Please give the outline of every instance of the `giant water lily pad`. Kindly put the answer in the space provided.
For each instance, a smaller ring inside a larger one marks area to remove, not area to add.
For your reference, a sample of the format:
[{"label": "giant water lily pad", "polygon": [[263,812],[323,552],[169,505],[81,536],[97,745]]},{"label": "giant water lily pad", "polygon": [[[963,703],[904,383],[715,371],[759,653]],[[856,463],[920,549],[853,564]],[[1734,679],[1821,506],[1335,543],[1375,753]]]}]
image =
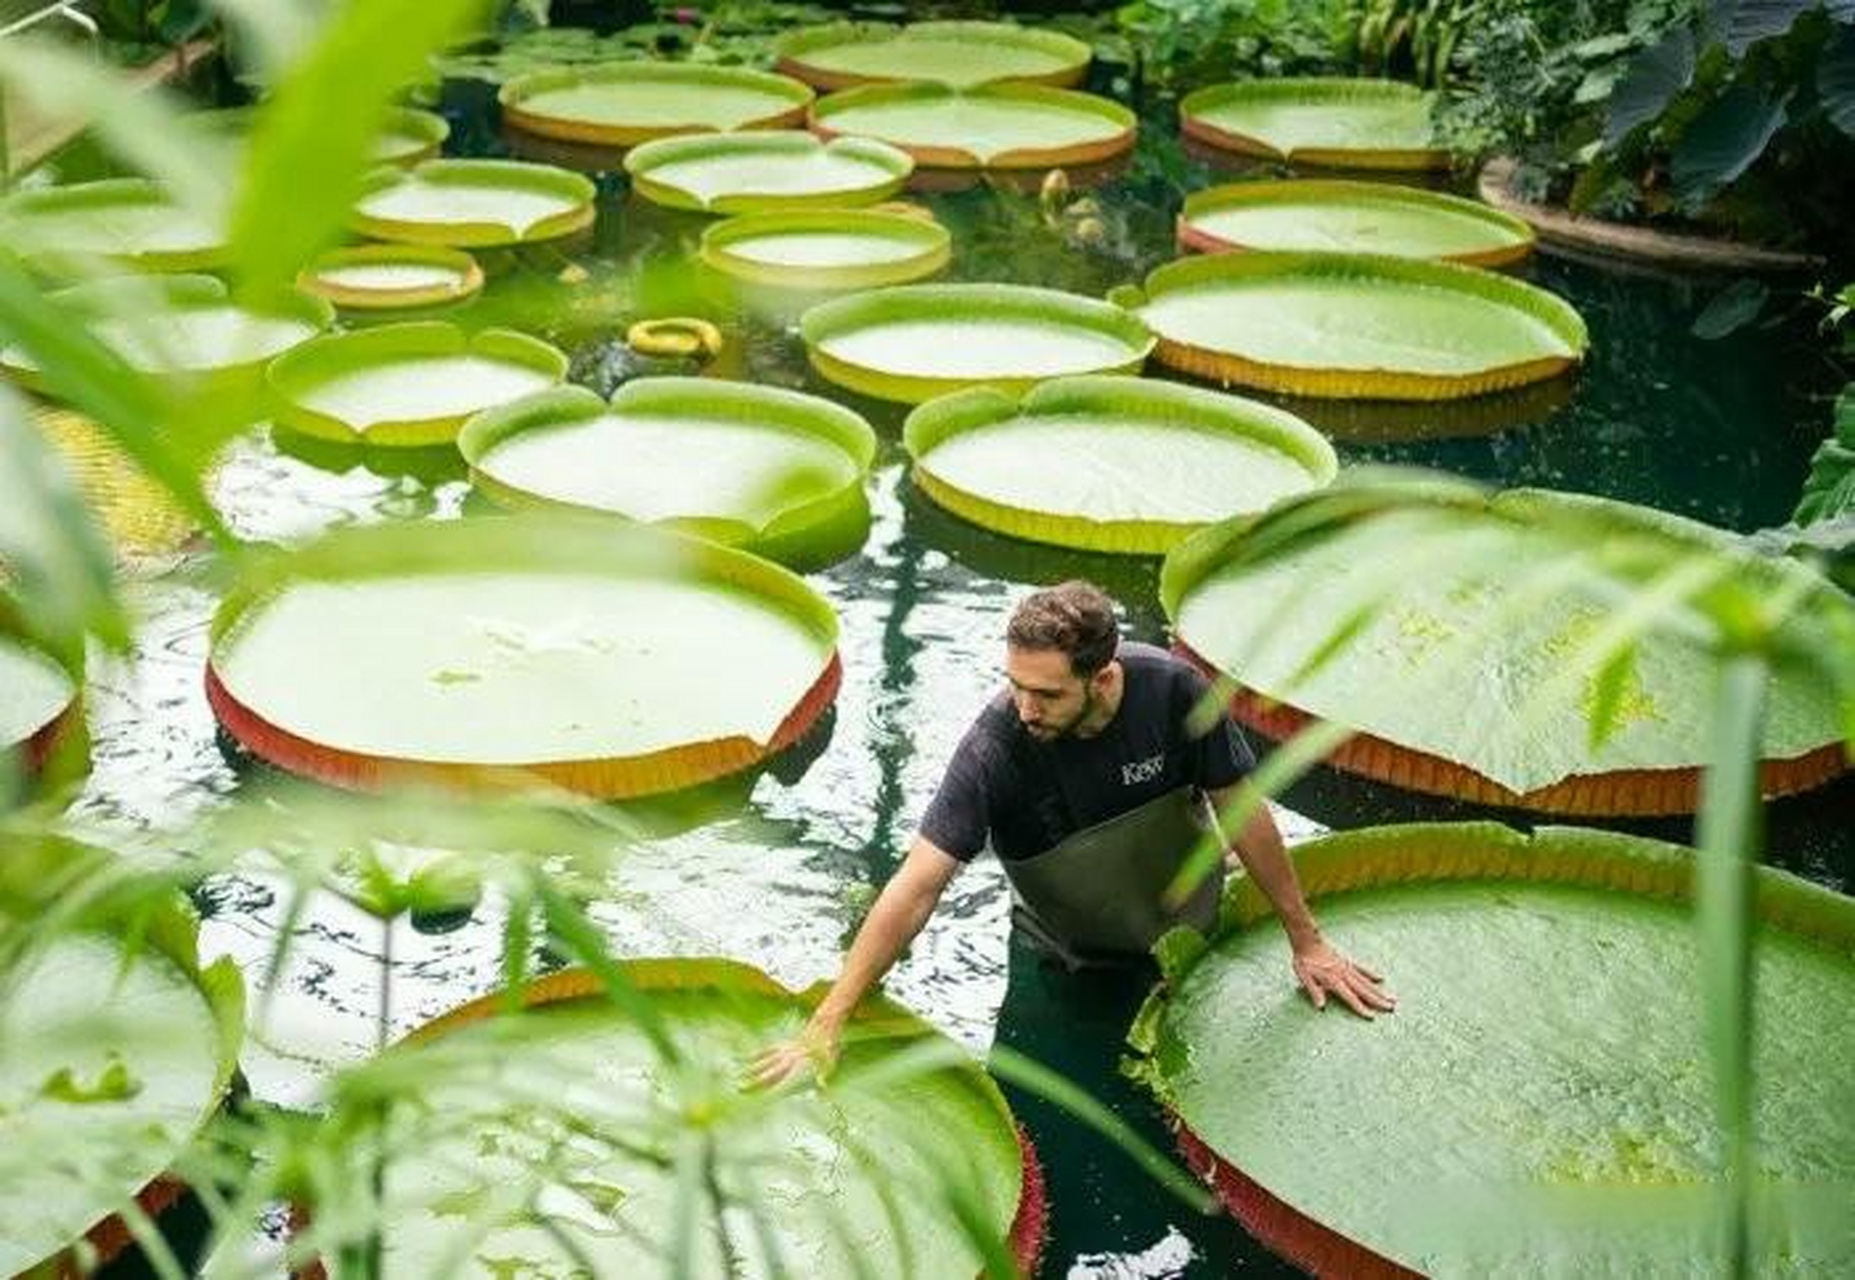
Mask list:
[{"label": "giant water lily pad", "polygon": [[673,134],[784,127],[801,123],[813,91],[790,77],[742,68],[675,63],[626,62],[537,72],[506,82],[499,92],[504,121],[514,129],[552,139],[610,147],[627,147]]},{"label": "giant water lily pad", "polygon": [[924,404],[908,417],[903,440],[914,462],[913,481],[936,502],[974,523],[1010,535],[1093,551],[1159,555],[1193,531],[1234,515],[1261,510],[1283,496],[1330,482],[1338,466],[1333,450],[1319,434],[1290,414],[1253,401],[1168,383],[1120,377],[1074,377],[1042,383],[1019,399],[987,388],[958,393]]},{"label": "giant water lily pad", "polygon": [[1567,302],[1535,286],[1478,268],[1380,255],[1308,253],[1239,253],[1178,260],[1154,270],[1141,290],[1119,294],[1157,334],[1159,362],[1199,377],[1298,395],[1331,398],[1438,400],[1483,394],[1553,378],[1580,363],[1588,343],[1583,320]]},{"label": "giant water lily pad", "polygon": [[752,214],[730,219],[704,230],[701,251],[704,263],[739,282],[781,289],[818,291],[867,288],[906,283],[932,275],[945,267],[951,256],[951,237],[947,229],[930,219],[875,210],[815,210],[790,213]]},{"label": "giant water lily pad", "polygon": [[807,554],[847,528],[852,536],[867,529],[868,509],[863,485],[875,453],[875,434],[860,416],[821,398],[769,387],[697,378],[659,377],[627,382],[608,402],[578,386],[535,396],[473,419],[457,442],[479,486],[511,505],[561,505],[665,525],[782,559],[811,559]]},{"label": "giant water lily pad", "polygon": [[[389,108],[382,128],[373,140],[370,158],[374,163],[408,166],[436,156],[449,136],[449,124],[442,115],[413,107],[396,106]],[[194,113],[187,118],[189,124],[204,127],[208,135],[234,148],[243,146],[250,130],[264,108],[256,106],[228,108]]]},{"label": "giant water lily pad", "polygon": [[[978,1240],[1007,1243],[1020,1268],[1034,1269],[1041,1238],[1041,1183],[1033,1153],[990,1078],[946,1043],[940,1066],[902,1069],[903,1054],[930,1052],[940,1035],[897,1006],[871,1000],[851,1019],[843,1055],[827,1088],[769,1093],[742,1090],[740,1065],[762,1047],[796,1033],[819,990],[797,996],[757,971],[728,960],[632,960],[615,969],[678,1063],[586,971],[570,970],[531,983],[517,1016],[497,997],[474,1002],[425,1027],[388,1055],[418,1064],[428,1103],[385,1175],[384,1243],[389,1274],[497,1276],[511,1257],[542,1275],[589,1269],[602,1276],[651,1275],[661,1270],[683,1207],[696,1197],[689,1269],[696,1275],[855,1277],[874,1275],[973,1277],[985,1266]],[[678,1184],[678,1139],[707,1141],[702,1193]],[[530,1198],[538,1189],[554,1229],[537,1223]]]},{"label": "giant water lily pad", "polygon": [[587,177],[557,167],[517,161],[475,160],[432,160],[405,171],[385,169],[368,176],[352,219],[357,232],[382,240],[469,248],[507,245],[553,239],[580,231],[593,224],[596,189]]},{"label": "giant water lily pad", "polygon": [[1446,260],[1487,267],[1506,266],[1530,255],[1536,238],[1528,223],[1479,203],[1456,196],[1383,183],[1308,180],[1236,183],[1193,193],[1187,198],[1177,226],[1180,248],[1213,252],[1235,249],[1372,253]]},{"label": "giant water lily pad", "polygon": [[77,686],[68,673],[46,654],[0,635],[0,769],[8,756],[18,753],[29,769],[41,760],[77,698]]},{"label": "giant water lily pad", "polygon": [[1001,284],[909,285],[875,290],[815,305],[802,316],[801,329],[813,365],[828,380],[878,398],[917,403],[947,392],[984,384],[1015,395],[1048,378],[1086,372],[1138,372],[1153,341],[1140,319],[1096,300],[1056,290]]},{"label": "giant water lily pad", "polygon": [[[310,339],[332,322],[334,313],[325,301],[301,295],[286,298],[259,311],[232,301],[223,282],[207,275],[110,278],[61,291],[51,296],[83,317],[92,335],[140,372],[175,379],[206,379],[229,382],[257,378],[270,359]],[[0,350],[0,371],[35,390],[47,390],[35,359],[17,346]]]},{"label": "giant water lily pad", "polygon": [[[1335,944],[1385,972],[1401,998],[1396,1014],[1370,1022],[1313,1009],[1292,986],[1269,904],[1247,878],[1230,886],[1219,932],[1206,944],[1182,933],[1160,944],[1165,980],[1134,1025],[1139,1074],[1182,1123],[1181,1147],[1253,1233],[1314,1275],[1715,1275],[1733,1270],[1721,1251],[1720,1139],[1707,1057],[1692,894],[1694,855],[1686,849],[1622,835],[1548,826],[1528,836],[1493,823],[1375,828],[1326,837],[1295,849],[1300,880]],[[1833,1276],[1855,1270],[1855,1218],[1848,1213],[1848,1188],[1855,1179],[1855,1066],[1842,1031],[1855,1021],[1855,901],[1767,868],[1758,868],[1752,1071],[1756,1165],[1748,1275]]]},{"label": "giant water lily pad", "polygon": [[220,265],[226,254],[227,235],[223,219],[177,204],[159,185],[143,179],[119,178],[19,192],[0,203],[0,235],[11,251],[53,269],[61,259],[106,258],[146,271],[200,271]]},{"label": "giant water lily pad", "polygon": [[821,89],[833,90],[875,83],[934,81],[964,88],[997,81],[1069,87],[1082,81],[1093,53],[1086,43],[1061,33],[1036,30],[1006,23],[971,21],[928,21],[905,25],[838,23],[797,31],[780,40],[778,69]]},{"label": "giant water lily pad", "polygon": [[295,431],[347,443],[418,446],[448,443],[469,416],[559,384],[567,374],[568,358],[551,345],[521,333],[496,328],[470,334],[444,321],[421,321],[324,337],[306,344],[272,364],[267,375],[276,399],[275,421]]},{"label": "giant water lily pad", "polygon": [[[129,1229],[117,1210],[131,1196],[148,1216],[160,1214],[184,1189],[165,1172],[219,1107],[231,1084],[243,1030],[243,990],[237,966],[227,957],[202,970],[196,954],[197,921],[178,895],[135,916],[133,944],[124,941],[131,923],[87,913],[56,937],[34,938],[23,953],[10,948],[4,1000],[0,1005],[0,1193],[0,1273],[79,1274],[75,1247],[82,1241],[105,1261],[131,1243]],[[10,839],[0,866],[0,933],[15,947],[27,941],[19,932],[53,906],[52,887],[68,885],[75,863],[97,853],[61,843]]]},{"label": "giant water lily pad", "polygon": [[[1713,630],[1697,614],[1665,621],[1642,636],[1637,659],[1613,697],[1616,723],[1609,737],[1594,746],[1589,717],[1600,696],[1598,671],[1584,674],[1573,658],[1626,601],[1642,591],[1589,551],[1593,529],[1601,529],[1606,553],[1720,558],[1721,567],[1777,590],[1776,573],[1803,574],[1782,634],[1795,654],[1830,653],[1852,625],[1847,598],[1805,569],[1761,560],[1733,535],[1627,504],[1547,491],[1515,490],[1488,496],[1467,488],[1414,488],[1333,533],[1259,567],[1232,562],[1244,549],[1245,528],[1236,521],[1205,531],[1174,550],[1162,574],[1162,599],[1181,645],[1241,685],[1232,711],[1269,737],[1287,737],[1313,716],[1348,724],[1361,734],[1335,752],[1333,764],[1401,786],[1491,804],[1578,814],[1692,813],[1712,737],[1717,661],[1706,640]],[[1762,750],[1764,791],[1775,796],[1818,785],[1843,772],[1844,748],[1834,689],[1798,656],[1781,656],[1769,692]],[[1303,667],[1337,633],[1351,638],[1310,674]],[[1358,611],[1393,581],[1398,593],[1362,624]],[[1502,565],[1496,572],[1465,558],[1486,554]],[[1532,579],[1551,569],[1548,594]]]},{"label": "giant water lily pad", "polygon": [[748,213],[864,205],[884,200],[899,190],[914,168],[910,155],[886,144],[859,138],[841,138],[826,142],[796,129],[666,138],[639,146],[628,153],[623,164],[637,191],[653,202],[675,208],[718,213]]},{"label": "giant water lily pad", "polygon": [[834,697],[839,677],[835,619],[826,603],[797,577],[765,561],[709,543],[606,520],[550,515],[345,530],[249,574],[226,599],[214,621],[206,690],[222,725],[254,754],[293,772],[360,790],[409,780],[475,788],[545,784],[614,799],[683,788],[750,767],[798,739]]},{"label": "giant water lily pad", "polygon": [[437,246],[402,244],[377,244],[333,250],[321,255],[298,275],[297,287],[347,310],[364,311],[410,310],[447,305],[469,299],[484,287],[484,274],[473,258],[465,252]]},{"label": "giant water lily pad", "polygon": [[991,85],[962,89],[942,84],[920,83],[849,89],[812,104],[811,127],[824,136],[854,135],[875,138],[909,152],[919,164],[942,169],[1037,169],[1102,163],[1128,152],[1134,145],[1138,123],[1132,112],[1117,102],[1080,92],[1029,85]]},{"label": "giant water lily pad", "polygon": [[1431,117],[1436,95],[1406,84],[1368,79],[1284,78],[1212,85],[1188,94],[1180,103],[1181,126],[1186,136],[1222,149],[1296,163],[1358,169],[1417,170],[1448,167],[1450,153],[1436,142]]}]

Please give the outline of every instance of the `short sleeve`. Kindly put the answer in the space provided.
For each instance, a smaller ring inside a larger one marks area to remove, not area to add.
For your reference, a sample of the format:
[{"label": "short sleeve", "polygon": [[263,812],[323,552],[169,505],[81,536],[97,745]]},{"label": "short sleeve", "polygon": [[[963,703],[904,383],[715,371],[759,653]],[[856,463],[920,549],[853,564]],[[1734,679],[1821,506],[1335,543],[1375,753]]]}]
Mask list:
[{"label": "short sleeve", "polygon": [[991,753],[982,718],[969,729],[952,756],[941,782],[920,823],[920,835],[962,862],[971,862],[986,846],[990,832],[989,771]]},{"label": "short sleeve", "polygon": [[1221,708],[1209,728],[1194,739],[1191,735],[1193,711],[1211,691],[1211,683],[1196,670],[1181,662],[1177,669],[1174,706],[1178,709],[1187,742],[1186,754],[1188,776],[1193,784],[1203,790],[1215,790],[1230,786],[1253,771],[1256,766],[1255,756],[1241,730],[1226,709]]}]

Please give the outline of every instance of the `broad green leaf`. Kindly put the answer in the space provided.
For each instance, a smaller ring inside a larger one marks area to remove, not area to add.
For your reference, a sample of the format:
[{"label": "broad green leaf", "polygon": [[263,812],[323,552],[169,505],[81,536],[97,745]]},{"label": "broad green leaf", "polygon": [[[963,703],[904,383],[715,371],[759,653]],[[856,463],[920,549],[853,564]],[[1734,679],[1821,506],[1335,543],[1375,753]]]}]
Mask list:
[{"label": "broad green leaf", "polygon": [[1842,519],[1855,514],[1855,382],[1844,386],[1836,401],[1831,434],[1819,445],[1811,460],[1811,467],[1793,518],[1801,526]]},{"label": "broad green leaf", "polygon": [[1757,86],[1736,82],[1702,111],[1675,145],[1670,172],[1677,192],[1685,199],[1703,200],[1741,175],[1757,161],[1785,121],[1790,91],[1774,99]]},{"label": "broad green leaf", "polygon": [[772,128],[798,123],[812,97],[809,88],[787,77],[739,67],[706,67],[687,63],[649,62],[549,69],[508,80],[498,94],[505,122],[520,131],[575,142],[623,148],[678,133]]},{"label": "broad green leaf", "polygon": [[1071,155],[1098,162],[1132,148],[1137,125],[1132,113],[1118,102],[1074,91],[1024,85],[993,85],[964,89],[928,82],[853,88],[820,100],[811,111],[817,127],[831,134],[871,137],[912,153],[921,163],[953,168],[1044,168],[1072,162]]},{"label": "broad green leaf", "polygon": [[[1295,991],[1267,899],[1248,881],[1232,882],[1222,931],[1188,969],[1171,974],[1147,1020],[1142,1076],[1199,1140],[1295,1213],[1423,1275],[1734,1273],[1718,1239],[1721,1136],[1702,1043],[1704,1026],[1733,1018],[1722,988],[1703,989],[1711,940],[1694,928],[1694,852],[1635,837],[1551,826],[1526,835],[1491,823],[1372,828],[1316,839],[1293,851],[1301,881],[1332,943],[1384,975],[1401,1000],[1396,1013],[1368,1023],[1331,1008],[1320,1013]],[[1792,877],[1740,863],[1759,916],[1753,1008],[1735,1031],[1748,1027],[1758,1142],[1751,1273],[1840,1273],[1855,1265],[1855,1227],[1845,1210],[1855,1167],[1855,1113],[1837,1102],[1855,1088],[1855,1066],[1834,1029],[1855,1016],[1855,901]],[[1292,1246],[1277,1217],[1261,1225],[1265,1239]],[[1739,761],[1755,757],[1744,737],[1731,748]],[[1751,765],[1736,779],[1749,805]]]},{"label": "broad green leaf", "polygon": [[1606,145],[1614,147],[1640,125],[1659,119],[1668,106],[1691,82],[1695,67],[1696,49],[1691,28],[1683,26],[1670,31],[1660,42],[1640,52],[1610,94],[1605,134]]},{"label": "broad green leaf", "polygon": [[1207,140],[1229,146],[1238,139],[1245,149],[1292,160],[1302,154],[1310,162],[1374,168],[1376,160],[1404,153],[1432,153],[1442,163],[1448,158],[1436,138],[1432,118],[1435,96],[1411,86],[1387,80],[1270,78],[1210,86],[1186,95],[1179,107],[1186,130],[1210,129]]},{"label": "broad green leaf", "polygon": [[1239,182],[1189,194],[1180,217],[1180,241],[1192,248],[1384,253],[1498,266],[1524,258],[1533,248],[1534,234],[1525,222],[1480,203],[1444,193],[1373,182],[1325,180],[1282,180],[1267,182]]},{"label": "broad green leaf", "polygon": [[1714,295],[1693,322],[1691,330],[1696,337],[1711,341],[1726,337],[1757,319],[1770,296],[1769,288],[1764,282],[1750,278],[1741,278]]},{"label": "broad green leaf", "polygon": [[1855,26],[1843,25],[1834,31],[1819,57],[1816,68],[1816,91],[1826,115],[1845,134],[1855,138]]},{"label": "broad green leaf", "polygon": [[[1723,42],[1734,58],[1742,58],[1754,43],[1788,32],[1799,18],[1819,8],[1820,0],[1722,0],[1715,17]],[[1719,10],[1725,10],[1724,21],[1720,21]]]},{"label": "broad green leaf", "polygon": [[823,89],[891,81],[937,81],[957,86],[1012,81],[1065,85],[1080,82],[1092,57],[1090,46],[1070,36],[1006,23],[952,21],[911,23],[905,26],[841,23],[798,30],[779,40],[780,67]]},{"label": "broad green leaf", "polygon": [[258,113],[232,221],[232,268],[242,290],[262,300],[287,291],[301,266],[340,238],[359,192],[374,139],[386,124],[395,94],[408,82],[424,74],[428,55],[469,29],[485,8],[483,0],[351,0],[322,28],[317,44],[280,79],[274,95]]},{"label": "broad green leaf", "polygon": [[647,142],[627,152],[623,166],[638,194],[667,207],[722,214],[794,211],[871,205],[895,195],[915,168],[912,157],[884,143],[864,138],[836,138],[827,142],[801,131],[747,130],[742,132],[665,138]]}]

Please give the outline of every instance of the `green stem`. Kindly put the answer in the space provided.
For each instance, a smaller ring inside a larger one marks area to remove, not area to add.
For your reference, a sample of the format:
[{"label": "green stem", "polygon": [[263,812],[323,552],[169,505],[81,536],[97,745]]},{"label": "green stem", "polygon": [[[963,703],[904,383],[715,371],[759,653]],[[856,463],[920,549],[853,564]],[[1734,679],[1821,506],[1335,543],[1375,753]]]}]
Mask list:
[{"label": "green stem", "polygon": [[1740,654],[1729,657],[1721,669],[1713,725],[1713,738],[1697,822],[1696,907],[1702,1004],[1714,1079],[1716,1115],[1722,1139],[1723,1204],[1720,1218],[1727,1274],[1738,1278],[1747,1274],[1750,1251],[1749,1203],[1754,1145],[1752,1101],[1754,870],[1763,841],[1758,775],[1768,671],[1761,655]]}]

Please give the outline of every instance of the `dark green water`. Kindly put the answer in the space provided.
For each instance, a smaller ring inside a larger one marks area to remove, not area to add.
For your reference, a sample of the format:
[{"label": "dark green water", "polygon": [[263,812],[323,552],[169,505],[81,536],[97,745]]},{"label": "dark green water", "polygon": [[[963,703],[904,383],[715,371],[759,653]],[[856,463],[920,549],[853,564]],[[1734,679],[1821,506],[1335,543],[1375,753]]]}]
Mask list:
[{"label": "dark green water", "polygon": [[[998,683],[1003,620],[1023,587],[1077,574],[1097,579],[1123,602],[1130,635],[1164,641],[1154,563],[1071,554],[1018,544],[959,525],[912,493],[897,442],[901,409],[858,400],[884,441],[872,488],[873,529],[860,554],[811,577],[841,615],[846,682],[826,741],[753,784],[750,795],[714,821],[634,855],[602,916],[625,954],[728,954],[760,965],[795,986],[829,975],[871,895],[891,872],[956,740]],[[1302,408],[1328,429],[1370,439],[1420,428],[1432,439],[1340,443],[1344,459],[1433,465],[1501,484],[1549,485],[1642,502],[1742,530],[1783,521],[1827,421],[1826,372],[1807,329],[1788,327],[1702,342],[1688,328],[1718,283],[1665,281],[1544,259],[1526,274],[1576,303],[1592,328],[1592,360],[1574,384],[1467,409]],[[574,354],[576,378],[602,388],[637,370],[617,341],[633,319],[703,313],[725,324],[734,375],[844,397],[813,378],[789,324],[735,315],[707,294],[689,259],[704,220],[643,207],[605,176],[599,223],[589,245],[503,254],[486,297],[451,314],[466,324],[507,323],[555,340]],[[81,807],[95,817],[155,827],[247,785],[218,748],[199,685],[212,597],[173,574],[137,587],[147,621],[133,662],[99,669],[91,696],[96,766]],[[922,198],[956,234],[955,278],[1011,280],[1099,294],[1172,257],[1172,221],[1182,191],[1217,179],[1152,126],[1130,173],[1053,211],[1025,194],[985,189]],[[1285,1269],[1227,1223],[1200,1223],[1079,1132],[1052,1128],[1038,1137],[1052,1166],[1086,1173],[1079,1197],[1055,1202],[1047,1276],[1277,1274]],[[280,448],[260,432],[234,447],[216,487],[233,525],[250,537],[286,538],[353,521],[459,516],[469,495],[460,465]],[[369,1052],[382,942],[377,922],[331,899],[312,912],[247,1068],[259,1098],[305,1101],[328,1066]],[[890,990],[975,1049],[990,1043],[1008,983],[1007,895],[997,868],[981,863],[960,878]],[[1142,1104],[1113,1079],[1114,1037],[1139,983],[1094,988],[1019,970],[1013,1005],[1026,1011],[1011,1039],[1152,1126]],[[498,922],[484,914],[445,935],[395,934],[394,1021],[403,1030],[496,985]],[[1849,785],[1774,810],[1772,859],[1842,888],[1850,884]],[[1458,810],[1323,772],[1289,794],[1281,822],[1291,834]],[[273,886],[240,877],[212,887],[206,949],[231,951],[257,972],[281,920]],[[462,154],[501,151],[482,86],[453,84],[444,97]]]}]

